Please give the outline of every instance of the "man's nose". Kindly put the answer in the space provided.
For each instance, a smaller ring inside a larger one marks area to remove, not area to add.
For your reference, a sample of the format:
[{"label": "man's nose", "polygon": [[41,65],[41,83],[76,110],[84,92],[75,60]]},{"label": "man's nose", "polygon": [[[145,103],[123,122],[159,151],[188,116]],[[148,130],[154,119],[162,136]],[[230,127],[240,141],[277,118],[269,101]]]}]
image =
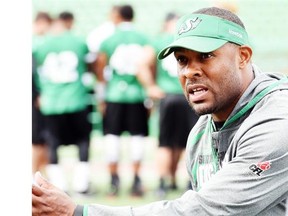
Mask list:
[{"label": "man's nose", "polygon": [[184,76],[189,79],[200,77],[201,77],[203,73],[200,66],[198,65],[200,64],[195,63],[191,63],[187,65],[183,70],[181,74],[183,76]]}]

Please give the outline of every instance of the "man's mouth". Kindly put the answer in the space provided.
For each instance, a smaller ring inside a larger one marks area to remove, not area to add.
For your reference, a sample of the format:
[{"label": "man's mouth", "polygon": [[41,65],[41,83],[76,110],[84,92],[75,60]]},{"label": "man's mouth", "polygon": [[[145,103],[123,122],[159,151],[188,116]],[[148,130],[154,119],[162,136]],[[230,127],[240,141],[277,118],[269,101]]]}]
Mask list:
[{"label": "man's mouth", "polygon": [[208,88],[202,85],[188,85],[187,88],[187,92],[189,96],[189,100],[194,103],[199,102],[205,100],[207,95],[208,89]]},{"label": "man's mouth", "polygon": [[208,90],[206,90],[203,88],[195,88],[197,89],[192,89],[191,93],[190,91],[189,94],[198,95],[207,91]]}]

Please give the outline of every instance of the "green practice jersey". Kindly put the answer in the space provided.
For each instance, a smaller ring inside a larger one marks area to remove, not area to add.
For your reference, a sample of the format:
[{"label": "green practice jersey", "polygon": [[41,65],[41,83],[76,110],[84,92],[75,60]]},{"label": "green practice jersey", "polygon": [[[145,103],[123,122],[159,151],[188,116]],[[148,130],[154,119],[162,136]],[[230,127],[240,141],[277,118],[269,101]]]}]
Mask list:
[{"label": "green practice jersey", "polygon": [[[156,81],[158,85],[164,92],[174,94],[183,94],[182,88],[178,79],[177,72],[177,63],[175,58],[173,54],[162,60],[157,60],[157,72]],[[163,34],[156,39],[153,44],[156,53],[160,52],[162,49],[173,41],[173,35],[171,34]]]},{"label": "green practice jersey", "polygon": [[41,47],[42,43],[43,45],[47,39],[48,38],[50,38],[46,35],[33,35],[32,40],[32,53],[36,52],[39,47]]},{"label": "green practice jersey", "polygon": [[69,32],[65,32],[55,36],[51,36],[40,46],[35,50],[34,55],[37,65],[37,71],[39,76],[40,94],[40,108],[44,115],[71,113],[82,110],[86,107],[89,101],[89,96],[87,92],[87,88],[83,85],[82,78],[83,73],[87,70],[85,61],[85,57],[88,52],[88,49],[84,41],[83,41]]},{"label": "green practice jersey", "polygon": [[38,92],[39,90],[39,80],[38,73],[36,73],[36,60],[34,56],[33,55],[37,52],[38,48],[42,46],[49,37],[46,35],[33,35],[32,38],[32,54],[33,58],[32,59],[33,81],[35,85],[35,89],[36,88]]},{"label": "green practice jersey", "polygon": [[144,101],[145,97],[145,93],[143,88],[139,82],[136,77],[136,66],[139,61],[141,61],[142,47],[148,43],[148,39],[145,35],[134,30],[130,23],[121,23],[118,27],[113,35],[108,38],[101,44],[100,48],[100,52],[104,53],[108,56],[108,60],[110,72],[107,83],[106,95],[105,100],[109,102],[128,103],[136,103]]}]

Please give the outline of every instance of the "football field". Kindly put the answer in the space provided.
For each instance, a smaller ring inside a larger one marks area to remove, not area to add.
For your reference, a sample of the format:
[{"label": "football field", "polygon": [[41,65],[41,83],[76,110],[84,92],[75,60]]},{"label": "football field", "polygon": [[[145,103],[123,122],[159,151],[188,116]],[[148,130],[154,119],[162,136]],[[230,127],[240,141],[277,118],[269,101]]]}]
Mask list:
[{"label": "football field", "polygon": [[[138,206],[142,204],[146,204],[150,202],[159,200],[155,192],[158,186],[159,176],[157,169],[156,152],[158,147],[157,141],[155,137],[147,137],[145,145],[145,154],[141,171],[141,175],[145,192],[144,196],[140,198],[132,197],[129,193],[133,178],[133,175],[129,158],[129,136],[122,136],[121,141],[121,160],[119,165],[120,185],[120,193],[118,197],[110,197],[106,195],[109,188],[110,180],[107,164],[105,160],[105,148],[102,136],[98,134],[92,136],[90,151],[90,167],[92,195],[79,195],[70,190],[68,192],[78,204],[93,203],[116,206],[129,205]],[[60,161],[59,162],[61,166],[62,166],[67,178],[69,188],[70,188],[73,170],[78,159],[77,154],[77,147],[73,145],[68,146],[61,146],[58,152]],[[172,199],[180,196],[186,189],[188,180],[188,176],[186,172],[184,157],[184,155],[179,164],[179,167],[177,173],[178,189],[174,191],[170,191],[164,199]]]}]

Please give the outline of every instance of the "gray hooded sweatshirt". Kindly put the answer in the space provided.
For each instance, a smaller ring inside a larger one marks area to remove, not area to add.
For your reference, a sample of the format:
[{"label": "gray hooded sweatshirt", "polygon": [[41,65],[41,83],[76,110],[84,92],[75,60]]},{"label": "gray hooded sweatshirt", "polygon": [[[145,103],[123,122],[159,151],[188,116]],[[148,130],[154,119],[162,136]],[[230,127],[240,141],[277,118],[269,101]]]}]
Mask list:
[{"label": "gray hooded sweatshirt", "polygon": [[236,105],[233,111],[221,129],[216,131],[215,126],[210,115],[201,116],[191,131],[187,142],[186,155],[186,163],[193,189],[185,192],[179,199],[154,202],[140,207],[112,207],[100,205],[86,205],[83,212],[83,216],[204,216],[208,215],[217,216],[223,215],[252,216],[256,215],[267,216],[285,215],[285,200],[288,196],[288,81],[286,75],[262,73],[254,66],[255,78],[246,90]]}]

